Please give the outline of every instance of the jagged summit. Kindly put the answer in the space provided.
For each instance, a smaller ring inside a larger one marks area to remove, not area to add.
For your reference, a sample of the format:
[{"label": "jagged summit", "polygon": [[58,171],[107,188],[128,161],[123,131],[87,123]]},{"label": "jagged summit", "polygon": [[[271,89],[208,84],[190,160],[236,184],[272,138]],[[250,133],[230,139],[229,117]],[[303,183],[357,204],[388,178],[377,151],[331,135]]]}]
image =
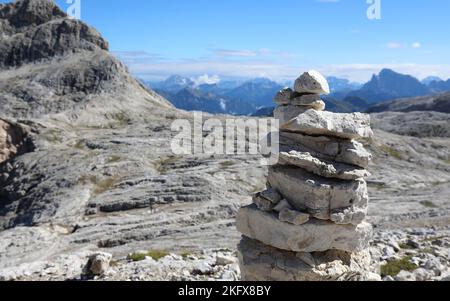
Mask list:
[{"label": "jagged summit", "polygon": [[3,38],[0,48],[0,68],[18,67],[28,63],[64,55],[82,50],[94,51],[98,49],[108,50],[108,44],[96,30],[78,20],[71,19],[63,12],[50,0],[21,0],[16,2],[0,6],[0,34]]},{"label": "jagged summit", "polygon": [[[97,115],[113,115],[124,110],[128,111],[137,107],[151,107],[156,104],[171,107],[167,101],[155,93],[146,89],[131,76],[125,66],[108,52],[108,43],[99,32],[81,21],[70,18],[51,0],[22,0],[0,6],[0,36],[3,40],[0,44],[0,103],[4,116],[26,118],[34,118],[49,114],[65,112],[73,118],[80,119],[80,115],[87,115],[85,122],[101,122]],[[141,108],[136,112],[143,112]]]},{"label": "jagged summit", "polygon": [[39,25],[52,20],[68,16],[51,0],[18,0],[13,3],[7,4],[0,4],[0,18],[8,20],[11,25],[18,28],[33,25]]}]

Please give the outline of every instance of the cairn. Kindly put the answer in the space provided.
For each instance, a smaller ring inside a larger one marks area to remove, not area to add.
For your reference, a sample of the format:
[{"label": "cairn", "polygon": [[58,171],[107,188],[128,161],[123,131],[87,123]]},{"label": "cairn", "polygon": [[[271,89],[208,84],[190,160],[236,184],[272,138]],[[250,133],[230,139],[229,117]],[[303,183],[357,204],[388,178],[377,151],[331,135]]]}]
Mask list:
[{"label": "cairn", "polygon": [[241,208],[237,216],[237,229],[244,235],[238,247],[241,270],[244,281],[310,281],[351,280],[378,280],[377,275],[370,273],[370,255],[368,249],[372,234],[372,226],[365,221],[368,205],[368,196],[367,185],[364,179],[370,175],[367,169],[372,156],[359,141],[371,141],[373,133],[370,127],[370,116],[358,113],[350,114],[338,114],[324,111],[326,105],[319,95],[330,94],[329,86],[325,78],[318,71],[309,71],[300,76],[296,81],[294,90],[286,87],[275,96],[277,107],[274,112],[274,117],[280,121],[279,142],[280,140],[279,163],[269,169],[267,189],[254,195],[252,205]]}]

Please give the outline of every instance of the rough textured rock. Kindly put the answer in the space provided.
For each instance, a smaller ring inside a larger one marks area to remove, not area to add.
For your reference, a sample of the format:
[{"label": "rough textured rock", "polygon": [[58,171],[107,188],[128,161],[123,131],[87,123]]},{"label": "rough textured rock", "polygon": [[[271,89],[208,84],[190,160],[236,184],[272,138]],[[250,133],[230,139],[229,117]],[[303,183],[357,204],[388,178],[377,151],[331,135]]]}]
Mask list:
[{"label": "rough textured rock", "polygon": [[274,101],[277,105],[288,105],[293,97],[294,93],[294,91],[290,88],[285,88],[281,90],[276,94]]},{"label": "rough textured rock", "polygon": [[291,167],[276,166],[270,168],[269,172],[268,181],[273,189],[277,189],[286,200],[298,210],[307,212],[317,219],[330,220],[340,224],[358,224],[363,221],[367,214],[368,198],[367,186],[365,181],[361,179],[353,181],[344,181],[319,177],[297,168]]},{"label": "rough textured rock", "polygon": [[304,93],[325,94],[330,94],[330,89],[327,80],[323,76],[323,75],[318,72],[314,70],[309,71],[304,73],[296,80],[295,85],[295,91],[299,93]]},{"label": "rough textured rock", "polygon": [[319,111],[311,109],[300,115],[286,124],[279,126],[284,130],[292,132],[298,132],[307,135],[318,136],[322,135],[348,139],[373,138],[373,133],[370,127],[370,116],[365,114],[357,113],[348,114]]},{"label": "rough textured rock", "polygon": [[323,221],[315,219],[311,219],[308,223],[298,226],[282,222],[278,219],[277,215],[263,212],[253,205],[241,208],[237,216],[237,227],[240,233],[248,237],[259,241],[267,245],[284,250],[298,252],[312,252],[332,250],[335,249],[350,252],[360,251],[368,248],[372,233],[372,228],[370,224],[364,223],[357,226],[349,225],[340,225],[327,221]]},{"label": "rough textured rock", "polygon": [[92,255],[89,260],[89,264],[88,262],[90,272],[95,275],[101,275],[105,274],[108,270],[110,266],[110,262],[112,258],[112,254],[105,253],[101,252],[103,253],[97,253]]},{"label": "rough textured rock", "polygon": [[50,0],[21,0],[14,3],[0,7],[0,18],[3,24],[0,28],[0,34],[4,36],[0,45],[0,67],[17,67],[27,63],[73,53],[79,50],[92,50],[99,49],[108,50],[108,44],[100,35],[96,30],[77,20],[65,18],[65,14]]},{"label": "rough textured rock", "polygon": [[280,152],[279,156],[281,165],[291,165],[299,167],[307,171],[323,177],[347,180],[356,180],[356,179],[369,177],[370,173],[366,170],[353,165],[346,164],[323,160],[314,157],[309,153],[305,153],[294,151],[288,152]]},{"label": "rough textured rock", "polygon": [[354,165],[364,168],[367,168],[373,156],[365,149],[361,143],[332,137],[320,136],[309,136],[298,133],[279,132],[280,138],[281,151],[289,152],[292,150],[305,153],[310,153],[313,157],[321,159]]},{"label": "rough textured rock", "polygon": [[274,111],[274,118],[279,120],[280,124],[280,126],[282,126],[286,124],[290,121],[295,118],[299,115],[302,114],[308,110],[311,109],[322,111],[325,109],[325,104],[323,101],[319,100],[314,102],[313,102],[306,106],[307,105],[292,105],[278,106]]},{"label": "rough textured rock", "polygon": [[285,222],[298,226],[302,225],[308,222],[310,218],[310,216],[311,215],[300,212],[286,208],[279,212],[279,220],[283,222]]},{"label": "rough textured rock", "polygon": [[0,119],[0,163],[8,160],[17,155],[19,155],[33,150],[34,147],[30,135],[30,129],[23,125],[13,122]]},{"label": "rough textured rock", "polygon": [[345,252],[334,250],[322,252],[304,253],[284,251],[263,244],[257,241],[244,237],[238,246],[238,253],[241,266],[244,267],[241,272],[243,281],[333,281],[364,280],[374,276],[366,269],[370,262],[370,255],[368,251],[357,252],[352,254]]}]

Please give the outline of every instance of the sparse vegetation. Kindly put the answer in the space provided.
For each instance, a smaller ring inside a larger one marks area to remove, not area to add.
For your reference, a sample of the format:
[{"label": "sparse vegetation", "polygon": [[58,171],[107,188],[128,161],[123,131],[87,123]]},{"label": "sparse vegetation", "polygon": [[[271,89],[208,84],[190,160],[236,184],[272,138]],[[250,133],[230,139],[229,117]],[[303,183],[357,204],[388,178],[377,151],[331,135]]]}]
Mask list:
[{"label": "sparse vegetation", "polygon": [[438,208],[437,204],[436,206],[432,201],[422,201],[419,203],[425,207],[430,208]]},{"label": "sparse vegetation", "polygon": [[399,244],[399,246],[401,249],[408,250],[415,249],[414,247],[406,243],[403,243]]},{"label": "sparse vegetation", "polygon": [[120,156],[116,155],[112,155],[108,160],[108,163],[115,163],[121,161],[122,158]]},{"label": "sparse vegetation", "polygon": [[146,259],[146,257],[149,257],[157,261],[169,255],[169,253],[164,251],[156,250],[152,250],[147,252],[131,253],[133,254],[128,255],[127,259],[133,261],[138,262],[136,261],[141,261]]},{"label": "sparse vegetation", "polygon": [[381,145],[380,148],[380,150],[386,153],[390,156],[396,159],[401,160],[402,160],[402,156],[401,156],[400,152],[393,148],[387,145]]},{"label": "sparse vegetation", "polygon": [[411,262],[412,256],[407,256],[401,259],[389,262],[381,267],[381,276],[383,277],[390,276],[394,277],[398,275],[401,271],[412,271],[417,270],[418,266]]},{"label": "sparse vegetation", "polygon": [[93,184],[95,187],[93,191],[93,195],[98,195],[103,193],[109,190],[120,181],[120,177],[119,176],[109,177],[111,178],[100,179],[99,180],[97,176],[87,176],[85,175],[80,178],[78,182],[85,185],[89,184]]}]

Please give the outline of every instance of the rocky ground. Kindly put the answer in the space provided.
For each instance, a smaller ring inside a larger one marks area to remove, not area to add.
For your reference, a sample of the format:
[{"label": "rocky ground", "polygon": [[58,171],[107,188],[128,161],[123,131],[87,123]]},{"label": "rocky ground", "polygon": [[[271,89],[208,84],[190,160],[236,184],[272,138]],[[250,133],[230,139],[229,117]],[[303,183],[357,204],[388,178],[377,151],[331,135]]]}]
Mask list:
[{"label": "rocky ground", "polygon": [[[0,5],[0,36],[9,42],[3,43],[0,64],[0,153],[3,157],[0,167],[0,280],[239,280],[239,272],[236,264],[235,251],[240,238],[235,226],[235,214],[242,205],[251,203],[251,194],[264,189],[268,169],[259,164],[259,156],[211,156],[207,155],[177,156],[170,151],[170,142],[176,133],[171,131],[171,123],[178,118],[192,120],[192,114],[176,110],[161,97],[145,88],[131,77],[124,66],[107,52],[106,42],[94,31],[73,20],[69,21],[46,0],[20,0],[16,6]],[[450,219],[450,139],[445,135],[431,135],[415,120],[394,127],[376,125],[375,142],[371,149],[375,157],[369,169],[373,174],[369,181],[371,201],[368,220],[376,226],[376,236],[372,246],[374,270],[381,266],[387,280],[438,280],[448,277],[450,264],[449,243]],[[38,58],[34,48],[20,56],[12,56],[13,50],[22,45],[39,48]],[[25,10],[20,6],[38,5],[41,9]],[[31,18],[16,17],[25,12],[36,14]],[[409,136],[398,129],[407,123]],[[59,52],[47,51],[57,46]],[[227,116],[215,116],[223,121]],[[42,35],[33,34],[37,28]]]}]

